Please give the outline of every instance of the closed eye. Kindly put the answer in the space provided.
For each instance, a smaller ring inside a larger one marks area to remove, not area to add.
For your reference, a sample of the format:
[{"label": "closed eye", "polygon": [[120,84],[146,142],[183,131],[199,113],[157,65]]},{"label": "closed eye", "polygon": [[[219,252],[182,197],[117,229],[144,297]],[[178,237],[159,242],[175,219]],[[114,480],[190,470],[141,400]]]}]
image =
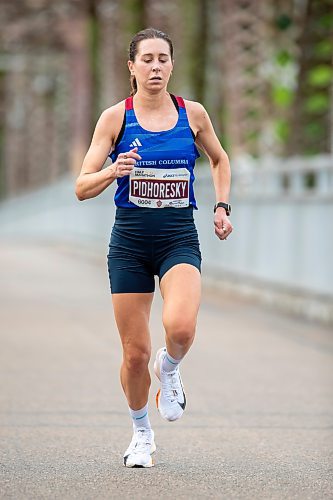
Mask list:
[{"label": "closed eye", "polygon": [[[145,63],[149,63],[153,61],[150,59],[148,60],[144,60]],[[160,61],[158,62],[165,63],[169,60],[158,60]]]}]

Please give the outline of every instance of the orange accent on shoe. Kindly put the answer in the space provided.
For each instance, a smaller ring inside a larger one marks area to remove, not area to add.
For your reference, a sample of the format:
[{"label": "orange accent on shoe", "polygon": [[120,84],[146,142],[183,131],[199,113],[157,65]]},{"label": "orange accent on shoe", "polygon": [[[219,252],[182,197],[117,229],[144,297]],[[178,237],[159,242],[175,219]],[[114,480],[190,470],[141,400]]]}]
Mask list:
[{"label": "orange accent on shoe", "polygon": [[158,403],[160,392],[161,392],[160,389],[159,389],[156,395],[156,402],[157,410],[159,408],[159,404]]}]

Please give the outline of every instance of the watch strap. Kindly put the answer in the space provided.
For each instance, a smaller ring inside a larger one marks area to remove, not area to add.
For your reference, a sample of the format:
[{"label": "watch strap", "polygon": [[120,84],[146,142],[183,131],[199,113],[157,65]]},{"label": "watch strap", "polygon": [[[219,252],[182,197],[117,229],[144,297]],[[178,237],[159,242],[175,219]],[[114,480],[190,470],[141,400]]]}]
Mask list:
[{"label": "watch strap", "polygon": [[219,207],[223,207],[225,210],[227,215],[229,216],[231,212],[231,205],[223,202],[219,202],[215,204],[214,209],[214,213],[215,213],[217,208]]}]

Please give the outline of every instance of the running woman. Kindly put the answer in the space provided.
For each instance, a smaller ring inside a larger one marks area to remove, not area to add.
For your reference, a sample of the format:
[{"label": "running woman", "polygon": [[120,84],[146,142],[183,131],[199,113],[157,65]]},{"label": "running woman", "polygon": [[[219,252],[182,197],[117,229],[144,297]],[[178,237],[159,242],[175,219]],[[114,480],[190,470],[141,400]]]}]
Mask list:
[{"label": "running woman", "polygon": [[[158,350],[153,369],[161,384],[156,397],[157,406],[161,417],[171,422],[181,418],[186,406],[186,399],[180,374],[179,365],[193,343],[201,293],[201,253],[192,211],[197,207],[193,188],[195,159],[200,156],[197,146],[206,154],[210,162],[216,198],[212,220],[217,237],[224,241],[233,229],[228,217],[231,210],[229,203],[230,171],[228,156],[221,146],[206,110],[200,103],[187,100],[169,93],[167,88],[174,64],[172,42],[166,34],[153,28],[148,28],[136,34],[130,44],[128,65],[132,90],[130,97],[105,110],[100,116],[76,184],[76,195],[80,201],[97,196],[117,179],[117,189],[115,194],[116,214],[111,234],[108,257],[108,267],[114,312],[123,348],[123,361],[120,374],[122,387],[126,396],[133,425],[133,438],[122,459],[126,467],[153,467],[152,455],[156,448],[148,413],[148,395],[151,381],[148,365],[151,354],[149,319],[154,290],[154,275],[158,276],[163,305],[163,324],[165,331],[165,346]],[[108,155],[114,163],[102,169]]]}]

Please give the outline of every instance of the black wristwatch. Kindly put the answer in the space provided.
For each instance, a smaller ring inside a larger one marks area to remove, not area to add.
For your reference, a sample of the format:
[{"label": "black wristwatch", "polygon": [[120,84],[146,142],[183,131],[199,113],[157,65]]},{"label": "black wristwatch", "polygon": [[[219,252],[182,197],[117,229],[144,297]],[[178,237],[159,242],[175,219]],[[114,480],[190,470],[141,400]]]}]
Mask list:
[{"label": "black wristwatch", "polygon": [[231,205],[223,202],[219,202],[214,205],[214,213],[215,213],[217,208],[219,207],[223,207],[225,209],[227,217],[228,216],[231,214]]}]

